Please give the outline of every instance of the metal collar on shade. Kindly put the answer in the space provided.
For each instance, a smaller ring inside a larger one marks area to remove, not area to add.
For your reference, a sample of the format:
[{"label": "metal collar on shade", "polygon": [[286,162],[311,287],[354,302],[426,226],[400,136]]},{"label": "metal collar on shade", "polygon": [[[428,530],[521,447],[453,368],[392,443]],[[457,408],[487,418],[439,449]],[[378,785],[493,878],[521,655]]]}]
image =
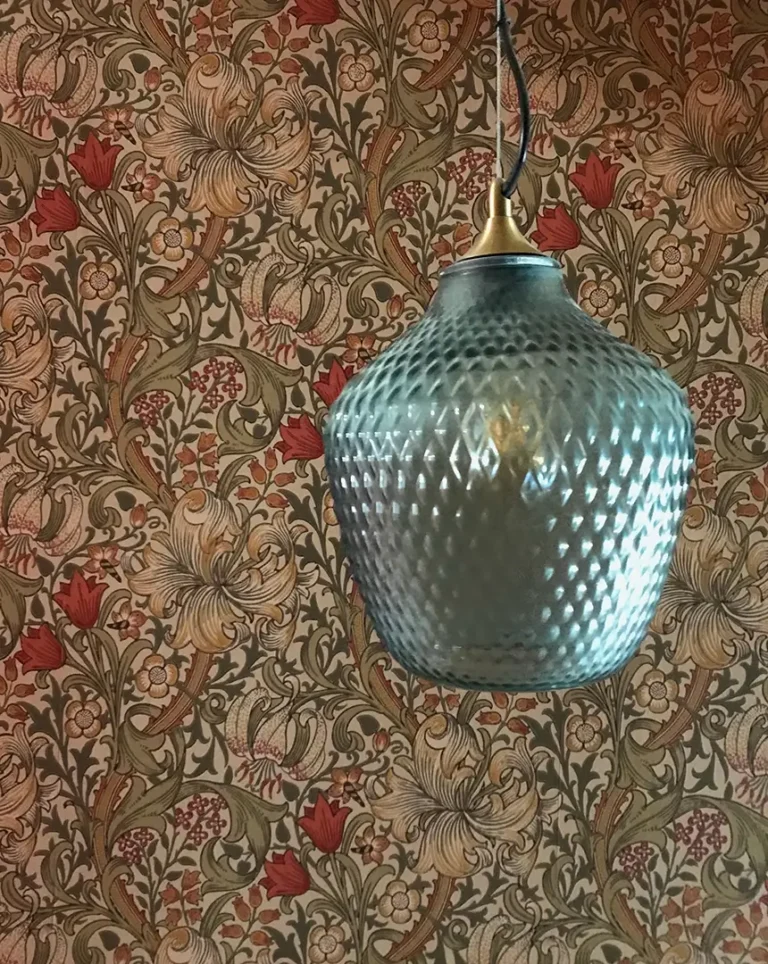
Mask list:
[{"label": "metal collar on shade", "polygon": [[[538,251],[523,235],[514,217],[511,198],[516,188],[527,157],[531,131],[529,99],[524,74],[515,52],[508,19],[503,13],[503,4],[499,3],[499,19],[496,24],[501,50],[504,54],[516,83],[520,121],[520,141],[516,159],[506,179],[497,178],[491,183],[488,200],[489,214],[484,230],[468,253],[463,256],[463,260],[492,255],[511,254],[527,254],[543,257]],[[500,108],[500,84],[497,90],[497,129],[501,131]],[[498,164],[502,162],[499,148]]]},{"label": "metal collar on shade", "polygon": [[491,255],[514,254],[529,254],[545,260],[551,260],[542,255],[523,235],[512,213],[512,201],[503,194],[503,182],[499,179],[494,179],[489,192],[489,215],[483,231],[471,249],[461,260],[466,260]]}]

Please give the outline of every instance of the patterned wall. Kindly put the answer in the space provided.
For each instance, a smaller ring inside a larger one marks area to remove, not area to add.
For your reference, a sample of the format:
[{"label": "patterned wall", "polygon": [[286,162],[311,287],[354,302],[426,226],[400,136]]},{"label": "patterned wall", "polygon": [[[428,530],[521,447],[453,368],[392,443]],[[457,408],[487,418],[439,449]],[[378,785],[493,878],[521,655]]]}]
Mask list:
[{"label": "patterned wall", "polygon": [[[474,964],[734,964],[768,961],[768,499],[765,205],[768,198],[768,8],[763,0],[523,0],[516,9],[521,57],[530,81],[536,136],[518,200],[520,218],[542,249],[557,256],[583,309],[656,358],[688,389],[698,425],[697,467],[681,541],[659,612],[641,652],[621,675],[586,689],[544,694],[468,694],[434,687],[393,667],[371,631],[339,550],[339,532],[323,474],[321,424],[343,384],[422,313],[441,267],[466,250],[484,220],[484,187],[494,167],[492,0],[4,0],[0,7],[0,954],[2,964],[158,964],[460,962]],[[512,85],[503,77],[508,134],[516,135]]]}]

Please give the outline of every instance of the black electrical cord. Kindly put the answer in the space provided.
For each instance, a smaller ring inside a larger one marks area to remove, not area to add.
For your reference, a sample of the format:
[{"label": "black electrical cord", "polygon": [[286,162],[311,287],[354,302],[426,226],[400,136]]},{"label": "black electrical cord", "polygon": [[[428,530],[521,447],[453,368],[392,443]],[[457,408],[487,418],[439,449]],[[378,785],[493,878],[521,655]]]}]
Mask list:
[{"label": "black electrical cord", "polygon": [[510,172],[502,186],[502,192],[507,199],[512,196],[516,188],[527,157],[531,134],[531,121],[529,95],[523,70],[515,52],[509,21],[505,15],[499,19],[497,26],[500,36],[502,49],[511,69],[516,84],[518,99],[518,106],[520,117],[520,138],[517,156]]}]

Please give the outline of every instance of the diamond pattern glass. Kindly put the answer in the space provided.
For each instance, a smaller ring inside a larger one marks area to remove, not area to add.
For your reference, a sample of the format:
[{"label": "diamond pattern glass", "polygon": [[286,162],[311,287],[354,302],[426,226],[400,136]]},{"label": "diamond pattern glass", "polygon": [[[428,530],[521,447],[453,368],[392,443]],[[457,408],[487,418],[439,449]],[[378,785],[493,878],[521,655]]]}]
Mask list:
[{"label": "diamond pattern glass", "polygon": [[326,463],[346,553],[376,629],[390,652],[409,671],[436,682],[473,689],[540,691],[589,683],[615,672],[635,653],[652,618],[670,562],[685,501],[693,455],[693,424],[683,391],[652,361],[584,314],[566,292],[557,263],[543,256],[511,255],[470,259],[446,269],[426,316],[348,385],[334,405],[326,425]]}]

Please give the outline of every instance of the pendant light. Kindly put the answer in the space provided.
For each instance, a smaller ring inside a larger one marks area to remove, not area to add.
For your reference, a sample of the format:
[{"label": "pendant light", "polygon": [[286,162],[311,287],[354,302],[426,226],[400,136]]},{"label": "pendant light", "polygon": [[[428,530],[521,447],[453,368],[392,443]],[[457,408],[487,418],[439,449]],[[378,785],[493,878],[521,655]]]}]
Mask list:
[{"label": "pendant light", "polygon": [[671,561],[692,467],[693,425],[684,393],[655,363],[584,314],[566,292],[559,263],[539,253],[518,231],[510,202],[531,136],[527,93],[504,15],[499,15],[499,39],[518,85],[522,132],[517,161],[507,180],[491,185],[487,226],[469,254],[442,272],[438,289],[424,317],[346,386],[332,408],[325,429],[326,464],[344,547],[373,624],[390,653],[408,670],[433,682],[473,689],[539,691],[588,684],[616,671],[637,651],[653,615]]}]

